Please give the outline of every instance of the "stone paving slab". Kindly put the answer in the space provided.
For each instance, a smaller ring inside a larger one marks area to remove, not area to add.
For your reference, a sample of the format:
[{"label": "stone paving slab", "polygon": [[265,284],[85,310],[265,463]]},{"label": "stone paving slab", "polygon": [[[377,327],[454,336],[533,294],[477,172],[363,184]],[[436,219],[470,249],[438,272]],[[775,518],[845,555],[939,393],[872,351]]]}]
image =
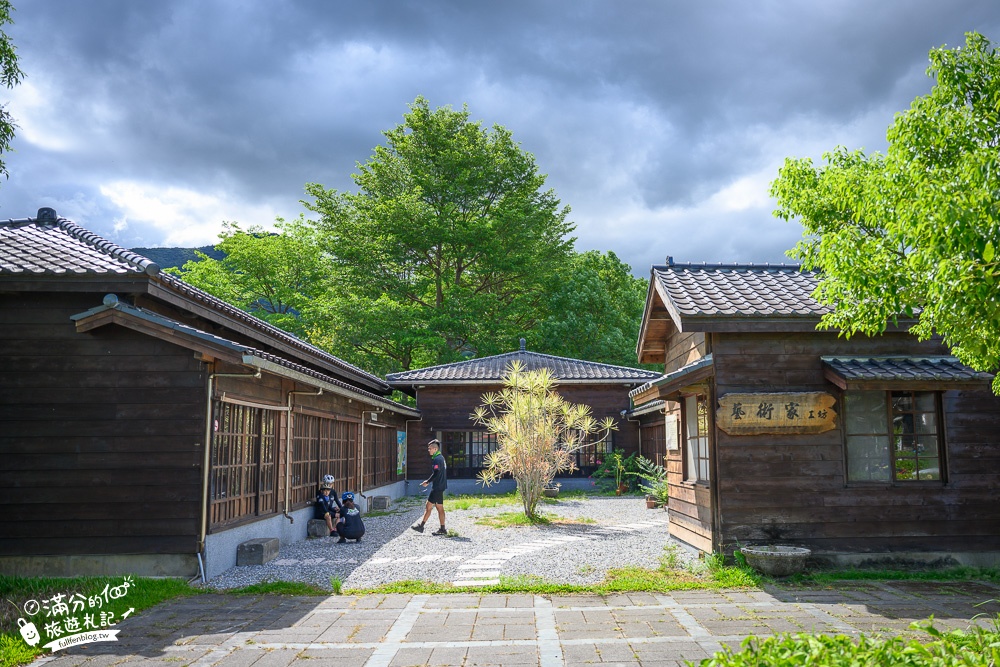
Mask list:
[{"label": "stone paving slab", "polygon": [[301,597],[201,595],[166,603],[118,623],[120,642],[77,646],[37,660],[35,667],[322,667],[407,667],[411,665],[485,666],[490,665],[680,665],[705,658],[724,646],[736,646],[749,634],[764,636],[788,631],[855,635],[874,632],[915,634],[909,623],[933,615],[939,628],[966,628],[972,623],[987,623],[1000,612],[1000,586],[985,582],[934,583],[922,582],[861,582],[819,587],[773,587],[760,591],[680,591],[666,594],[638,593],[606,595],[392,595]]}]

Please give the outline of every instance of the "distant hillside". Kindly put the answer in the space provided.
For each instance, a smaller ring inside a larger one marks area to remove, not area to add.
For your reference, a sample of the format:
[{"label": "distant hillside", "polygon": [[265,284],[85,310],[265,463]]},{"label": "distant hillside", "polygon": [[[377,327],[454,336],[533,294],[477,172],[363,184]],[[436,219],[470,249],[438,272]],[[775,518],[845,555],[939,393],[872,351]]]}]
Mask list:
[{"label": "distant hillside", "polygon": [[199,251],[214,259],[222,259],[226,254],[217,250],[212,246],[203,246],[198,248],[164,247],[145,248],[139,247],[130,250],[153,261],[163,269],[174,267],[180,267],[188,261],[199,259],[194,252]]}]

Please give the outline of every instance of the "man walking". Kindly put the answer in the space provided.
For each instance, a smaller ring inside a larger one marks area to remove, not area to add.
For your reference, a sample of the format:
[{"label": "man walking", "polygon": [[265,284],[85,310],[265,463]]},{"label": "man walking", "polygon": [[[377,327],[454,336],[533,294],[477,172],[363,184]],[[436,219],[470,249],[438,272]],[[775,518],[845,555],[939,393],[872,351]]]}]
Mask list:
[{"label": "man walking", "polygon": [[432,509],[436,507],[440,525],[439,529],[431,534],[438,535],[448,535],[445,526],[445,513],[443,505],[444,492],[447,487],[446,465],[444,457],[440,452],[440,443],[436,438],[427,443],[428,452],[431,457],[431,476],[426,480],[421,482],[421,486],[426,487],[430,484],[431,490],[427,501],[423,518],[419,523],[410,527],[414,530],[422,534],[426,522],[431,515]]}]

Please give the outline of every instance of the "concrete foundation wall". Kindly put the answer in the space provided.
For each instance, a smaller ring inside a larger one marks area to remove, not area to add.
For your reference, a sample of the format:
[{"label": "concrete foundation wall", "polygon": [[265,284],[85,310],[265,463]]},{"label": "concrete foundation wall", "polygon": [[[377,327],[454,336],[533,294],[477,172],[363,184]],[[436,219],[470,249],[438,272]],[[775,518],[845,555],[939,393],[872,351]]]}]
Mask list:
[{"label": "concrete foundation wall", "polygon": [[193,554],[110,554],[51,556],[0,556],[0,574],[21,577],[70,577],[93,576],[117,576],[129,574],[146,577],[177,577],[189,579],[198,575],[197,556]]}]

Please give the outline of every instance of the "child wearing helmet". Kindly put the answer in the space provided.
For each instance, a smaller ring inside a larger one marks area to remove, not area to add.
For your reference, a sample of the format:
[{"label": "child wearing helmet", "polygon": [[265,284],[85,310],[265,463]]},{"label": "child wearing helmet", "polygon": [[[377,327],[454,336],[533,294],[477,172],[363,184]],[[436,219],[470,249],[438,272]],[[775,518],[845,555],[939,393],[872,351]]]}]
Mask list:
[{"label": "child wearing helmet", "polygon": [[337,543],[344,543],[349,539],[353,539],[360,542],[365,532],[365,528],[361,517],[360,510],[354,505],[354,494],[350,492],[345,492],[341,498],[342,506],[340,517],[336,525],[336,530],[340,537]]},{"label": "child wearing helmet", "polygon": [[338,498],[336,493],[333,489],[335,478],[329,474],[324,476],[323,480],[317,492],[316,500],[314,506],[314,518],[325,520],[329,531],[329,536],[333,537],[336,531],[334,525],[335,521],[335,517],[342,509],[341,502]]}]

